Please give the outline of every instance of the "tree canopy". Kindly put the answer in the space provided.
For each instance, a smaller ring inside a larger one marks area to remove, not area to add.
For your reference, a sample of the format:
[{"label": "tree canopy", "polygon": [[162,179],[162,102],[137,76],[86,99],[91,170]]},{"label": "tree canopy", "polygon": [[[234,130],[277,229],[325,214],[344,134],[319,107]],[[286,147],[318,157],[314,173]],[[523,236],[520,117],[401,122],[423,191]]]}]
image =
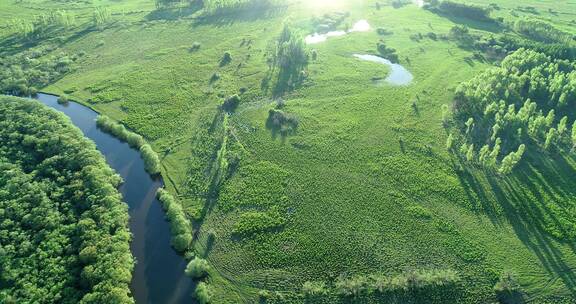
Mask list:
[{"label": "tree canopy", "polygon": [[82,133],[62,114],[49,109],[37,102],[15,97],[0,97],[0,303],[133,303],[129,288],[134,260],[129,250],[128,211],[117,188],[122,180],[107,164],[92,142],[83,137]]}]

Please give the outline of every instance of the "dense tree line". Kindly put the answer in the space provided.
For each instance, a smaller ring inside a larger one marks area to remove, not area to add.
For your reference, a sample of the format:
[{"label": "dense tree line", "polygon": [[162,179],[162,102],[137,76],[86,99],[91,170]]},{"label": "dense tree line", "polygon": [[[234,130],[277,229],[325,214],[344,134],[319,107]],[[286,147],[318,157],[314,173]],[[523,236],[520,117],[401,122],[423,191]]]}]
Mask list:
[{"label": "dense tree line", "polygon": [[129,249],[128,210],[116,188],[122,180],[107,164],[92,142],[84,138],[82,133],[62,114],[49,109],[37,102],[15,97],[0,97],[0,303],[134,303],[128,287],[134,262]]},{"label": "dense tree line", "polygon": [[76,16],[64,10],[57,10],[55,11],[51,11],[37,15],[32,18],[26,19],[12,19],[9,24],[14,32],[22,38],[30,39],[31,40],[43,38],[56,31],[62,29],[68,29],[76,24]]},{"label": "dense tree line", "polygon": [[425,8],[432,11],[451,15],[453,16],[466,18],[481,21],[493,21],[490,15],[491,11],[491,7],[486,7],[473,4],[464,3],[446,0],[442,1],[426,1]]},{"label": "dense tree line", "polygon": [[500,163],[498,171],[504,174],[510,173],[512,169],[520,160],[528,146],[550,151],[574,146],[573,139],[575,135],[570,133],[575,120],[573,108],[576,102],[576,64],[570,61],[554,59],[541,53],[530,50],[521,49],[503,59],[500,67],[491,69],[460,85],[456,90],[454,108],[454,117],[460,130],[458,140],[450,136],[447,143],[449,149],[460,152],[468,161],[480,163],[489,167],[493,167]]},{"label": "dense tree line", "polygon": [[457,289],[461,282],[460,276],[454,270],[421,270],[419,271],[412,271],[393,276],[377,274],[371,275],[362,275],[347,277],[343,276],[339,277],[333,282],[328,283],[323,281],[308,281],[303,284],[302,289],[302,293],[305,299],[312,303],[316,301],[323,302],[322,299],[334,299],[333,302],[338,297],[347,299],[351,302],[364,302],[363,299],[374,298],[386,303],[392,299],[397,300],[393,302],[419,303],[421,302],[432,303],[444,303],[450,299],[454,299],[458,297],[458,293]]},{"label": "dense tree line", "polygon": [[170,228],[172,236],[171,242],[173,247],[179,252],[183,252],[187,250],[191,243],[193,238],[192,233],[192,226],[182,207],[181,203],[174,198],[170,193],[163,189],[158,189],[157,196],[163,207],[170,223]]},{"label": "dense tree line", "polygon": [[152,175],[159,174],[161,169],[160,160],[157,154],[145,140],[142,136],[127,129],[121,124],[103,115],[99,115],[96,122],[98,127],[104,131],[113,135],[123,141],[127,142],[132,147],[140,150],[141,156],[144,161],[146,171]]},{"label": "dense tree line", "polygon": [[64,53],[50,54],[56,48],[47,46],[26,51],[10,56],[0,57],[0,93],[23,96],[35,94],[38,89],[43,87],[58,79],[68,72],[72,69],[72,64],[84,54],[70,54]]},{"label": "dense tree line", "polygon": [[576,36],[572,35],[568,33],[558,29],[552,25],[546,22],[539,20],[530,18],[518,19],[514,24],[514,30],[517,32],[537,41],[548,43],[568,43],[572,41]]}]

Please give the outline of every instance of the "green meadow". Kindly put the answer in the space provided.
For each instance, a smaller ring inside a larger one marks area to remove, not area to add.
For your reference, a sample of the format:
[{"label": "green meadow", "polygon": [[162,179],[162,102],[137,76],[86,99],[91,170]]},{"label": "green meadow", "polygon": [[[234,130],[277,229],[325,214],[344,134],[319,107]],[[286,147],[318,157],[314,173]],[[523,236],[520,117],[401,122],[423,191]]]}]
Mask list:
[{"label": "green meadow", "polygon": [[[498,303],[494,286],[507,273],[513,274],[522,294],[506,303],[573,303],[576,299],[576,250],[574,234],[564,232],[576,228],[576,159],[570,149],[542,153],[531,149],[510,175],[502,175],[465,161],[445,148],[448,135],[458,128],[443,126],[443,116],[451,109],[458,85],[498,65],[500,60],[479,60],[478,51],[448,37],[455,26],[466,26],[471,34],[483,37],[506,34],[521,37],[509,25],[522,18],[535,18],[576,36],[576,4],[571,0],[511,1],[507,0],[473,1],[479,5],[498,4],[490,15],[500,22],[480,21],[424,9],[413,3],[361,0],[317,1],[276,1],[269,5],[212,12],[196,3],[183,3],[159,8],[153,0],[89,1],[8,0],[0,2],[0,60],[47,48],[40,58],[73,57],[67,70],[51,78],[39,91],[67,96],[117,121],[144,138],[159,155],[166,188],[182,206],[194,237],[185,256],[207,259],[209,266],[201,288],[209,288],[211,303],[436,303]],[[348,29],[361,19],[370,23],[370,31],[353,32],[305,46],[311,55],[300,84],[282,94],[275,94],[269,57],[286,23],[303,37],[316,31],[314,20],[335,12],[346,13],[335,29]],[[456,271],[459,282],[447,292],[428,297],[423,295],[381,296],[362,290],[347,296],[338,291],[345,279],[372,276],[395,277],[435,271]],[[387,78],[390,67],[354,58],[353,54],[378,54],[378,42],[396,50],[399,63],[415,77],[410,84],[399,86],[373,80]],[[41,38],[23,38],[14,24],[48,12],[65,10],[75,20],[64,28],[50,29]],[[296,122],[288,132],[270,122],[271,108]],[[94,8],[106,8],[110,14],[100,25],[94,25]],[[222,102],[235,94],[241,99],[234,111],[224,111]],[[313,293],[311,282],[326,284]],[[443,37],[432,40],[428,32]],[[576,117],[569,115],[571,128]]]}]

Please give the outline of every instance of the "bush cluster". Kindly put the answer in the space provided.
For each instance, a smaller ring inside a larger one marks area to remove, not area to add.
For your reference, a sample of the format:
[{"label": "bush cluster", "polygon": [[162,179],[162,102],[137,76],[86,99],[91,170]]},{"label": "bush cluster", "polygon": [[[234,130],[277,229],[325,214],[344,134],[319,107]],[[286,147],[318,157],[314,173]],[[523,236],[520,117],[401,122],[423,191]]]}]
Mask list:
[{"label": "bush cluster", "polygon": [[286,221],[277,210],[272,210],[267,212],[251,211],[240,214],[240,218],[235,224],[233,230],[233,234],[243,237],[248,237],[256,233],[265,232],[273,230],[278,229],[285,225]]},{"label": "bush cluster", "polygon": [[132,147],[140,150],[141,156],[143,158],[147,172],[153,175],[159,174],[161,169],[160,164],[160,160],[157,154],[145,140],[142,136],[130,131],[123,125],[103,115],[99,115],[96,122],[98,127],[104,131],[113,135],[123,141],[127,142]]},{"label": "bush cluster", "polygon": [[157,192],[157,196],[163,207],[170,223],[170,228],[172,236],[172,244],[175,249],[180,252],[183,252],[188,249],[193,238],[192,233],[192,226],[185,213],[180,202],[175,199],[168,191],[160,188]]},{"label": "bush cluster", "polygon": [[381,41],[377,43],[377,49],[380,55],[385,58],[389,60],[393,63],[397,63],[399,62],[399,58],[394,48],[387,47],[385,43]]},{"label": "bush cluster", "polygon": [[200,304],[206,304],[211,302],[213,295],[213,293],[208,283],[204,282],[200,282],[196,287],[194,295]]},{"label": "bush cluster", "polygon": [[291,114],[288,114],[280,110],[270,109],[269,112],[268,118],[266,123],[266,127],[271,130],[280,132],[284,136],[286,136],[295,133],[299,125],[299,121],[297,117]]},{"label": "bush cluster", "polygon": [[491,7],[478,6],[478,5],[459,2],[452,1],[448,0],[442,1],[429,1],[425,7],[432,11],[436,11],[458,17],[468,18],[469,19],[481,21],[493,21],[490,15],[491,11]]},{"label": "bush cluster", "polygon": [[68,72],[72,69],[72,65],[79,57],[79,55],[70,55],[66,53],[61,53],[54,55],[46,55],[54,50],[54,47],[46,46],[22,52],[12,56],[0,57],[0,93],[19,96],[26,96],[35,94],[39,88],[44,87],[58,79]]},{"label": "bush cluster", "polygon": [[547,43],[570,43],[576,36],[558,29],[552,25],[546,22],[537,19],[527,18],[517,20],[514,24],[514,30],[517,32],[537,41]]},{"label": "bush cluster", "polygon": [[428,270],[426,271],[414,271],[405,273],[395,276],[373,275],[348,277],[341,277],[336,280],[330,288],[325,282],[317,281],[308,281],[303,284],[302,291],[305,297],[310,298],[320,298],[327,295],[335,295],[346,298],[351,297],[355,298],[374,295],[375,296],[393,297],[398,299],[407,298],[415,298],[428,299],[432,296],[442,296],[445,300],[457,293],[457,289],[460,283],[460,278],[456,271],[448,270]]},{"label": "bush cluster", "polygon": [[275,94],[278,95],[291,90],[301,85],[307,75],[305,71],[309,61],[309,52],[305,45],[304,40],[301,35],[295,32],[290,26],[286,24],[283,29],[276,43],[276,48],[270,59],[272,69],[277,71],[276,76]]},{"label": "bush cluster", "polygon": [[240,103],[241,101],[239,96],[235,94],[225,99],[221,107],[222,109],[223,110],[229,113],[230,113],[234,112]]},{"label": "bush cluster", "polygon": [[195,279],[198,279],[203,278],[207,276],[210,269],[210,267],[207,261],[206,260],[201,258],[196,257],[190,261],[187,266],[185,272],[187,275]]}]

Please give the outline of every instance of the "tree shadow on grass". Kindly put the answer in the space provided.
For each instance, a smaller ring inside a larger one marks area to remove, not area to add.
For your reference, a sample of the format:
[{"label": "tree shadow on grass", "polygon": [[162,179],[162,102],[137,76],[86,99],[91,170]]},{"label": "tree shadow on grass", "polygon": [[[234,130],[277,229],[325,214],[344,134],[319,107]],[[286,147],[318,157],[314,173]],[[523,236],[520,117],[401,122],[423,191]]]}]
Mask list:
[{"label": "tree shadow on grass", "polygon": [[[568,205],[570,198],[576,197],[576,172],[573,168],[574,157],[558,155],[554,157],[539,154],[535,155],[527,154],[525,159],[511,176],[502,176],[485,171],[478,171],[456,170],[457,174],[469,200],[493,220],[498,217],[504,217],[512,227],[519,240],[536,255],[547,272],[554,278],[560,279],[571,293],[576,297],[576,275],[573,270],[576,265],[571,265],[567,263],[566,251],[562,251],[563,245],[568,245],[574,255],[576,252],[576,245],[569,240],[573,232],[567,230],[566,218],[558,218],[559,212],[568,213],[573,206]],[[490,203],[498,204],[501,208],[502,212],[495,212]],[[549,229],[553,229],[555,236]]]},{"label": "tree shadow on grass", "polygon": [[159,8],[151,12],[145,16],[145,19],[149,21],[160,20],[164,20],[173,21],[182,18],[190,16],[202,9],[200,2],[195,2],[185,7],[175,7]]},{"label": "tree shadow on grass", "polygon": [[250,8],[250,7],[233,9],[222,9],[215,12],[196,17],[193,26],[208,25],[212,25],[220,27],[230,26],[237,22],[250,22],[263,19],[267,19],[281,16],[285,13],[288,7],[286,4],[281,6],[269,6]]},{"label": "tree shadow on grass", "polygon": [[445,18],[456,24],[461,25],[467,26],[468,28],[494,33],[499,33],[503,32],[504,28],[501,24],[496,21],[483,21],[473,20],[468,18],[453,16],[453,15],[440,12],[435,12],[439,16]]}]

